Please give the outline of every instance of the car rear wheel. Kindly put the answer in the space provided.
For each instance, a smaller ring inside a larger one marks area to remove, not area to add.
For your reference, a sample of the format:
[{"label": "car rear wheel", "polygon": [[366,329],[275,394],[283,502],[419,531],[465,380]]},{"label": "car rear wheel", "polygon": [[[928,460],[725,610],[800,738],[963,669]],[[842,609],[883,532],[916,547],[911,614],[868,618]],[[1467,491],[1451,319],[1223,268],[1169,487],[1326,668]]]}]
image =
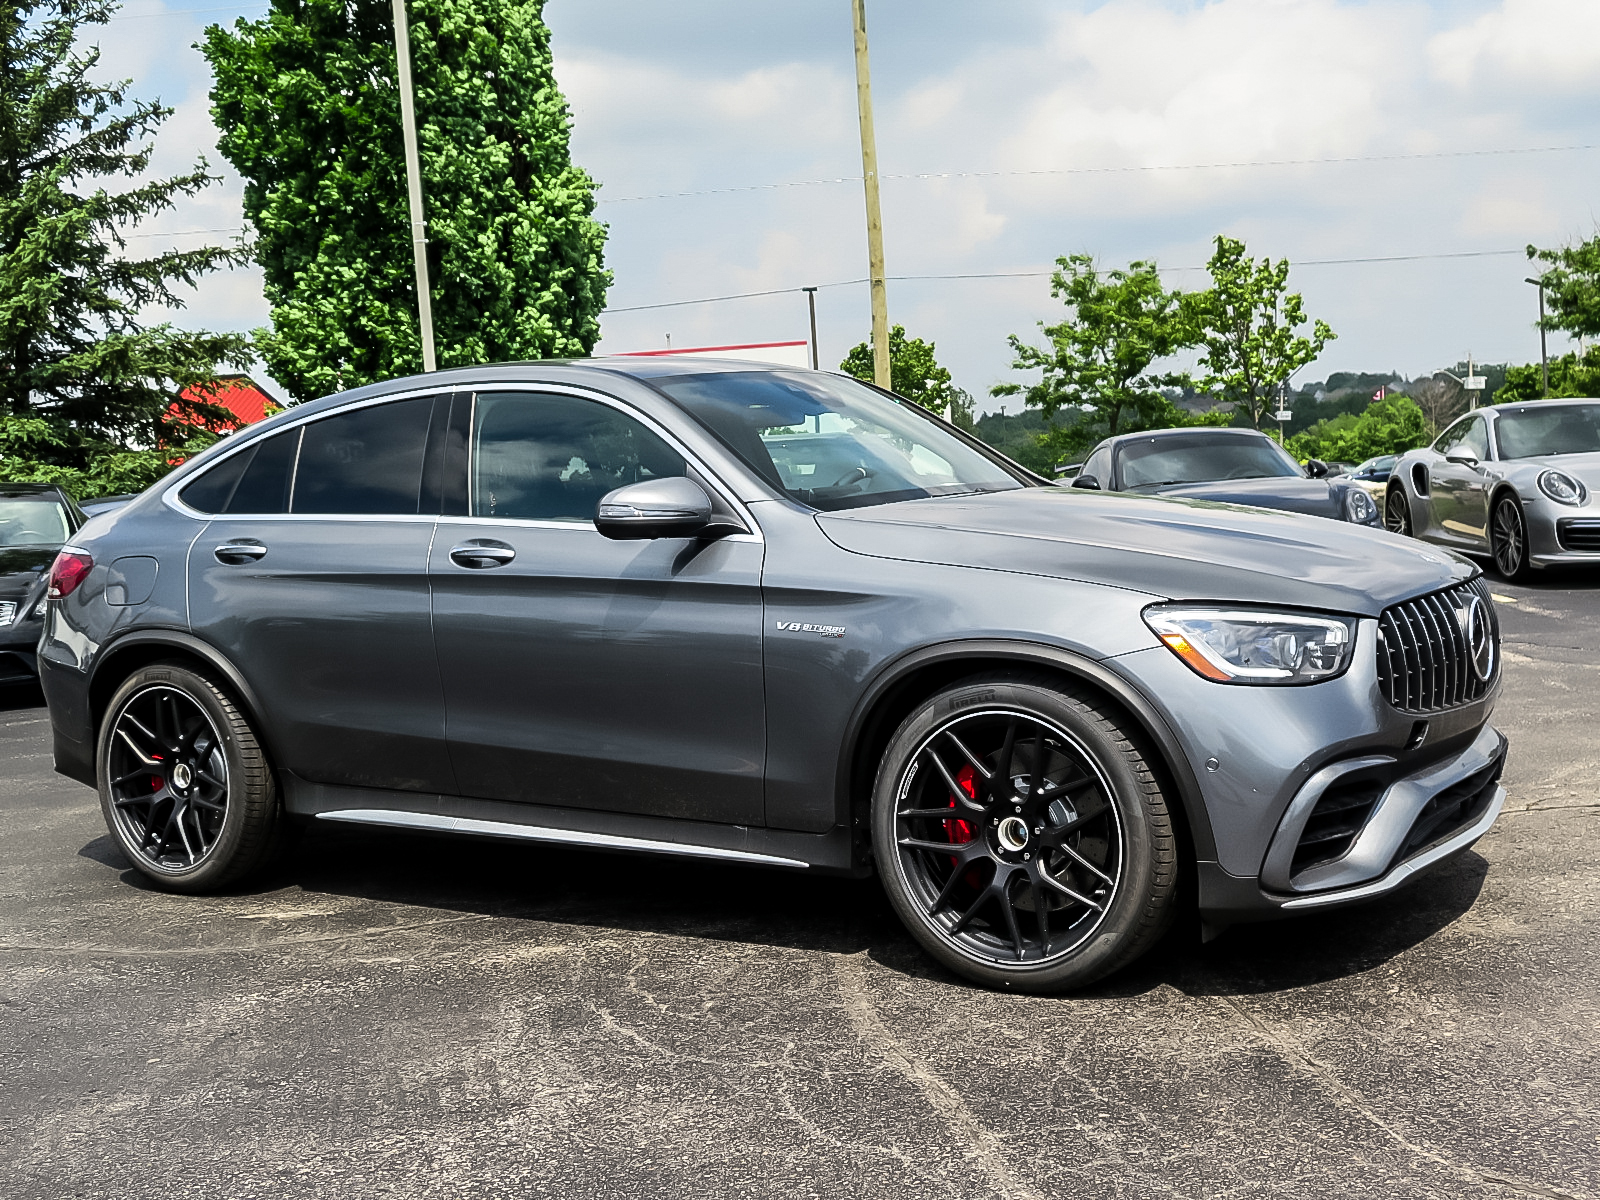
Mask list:
[{"label": "car rear wheel", "polygon": [[1513,493],[1505,493],[1495,501],[1492,525],[1492,550],[1497,569],[1505,579],[1515,581],[1525,581],[1532,573],[1528,558],[1526,527],[1519,499]]},{"label": "car rear wheel", "polygon": [[255,733],[229,694],[203,675],[177,664],[154,664],[135,673],[120,686],[110,702],[98,737],[97,768],[102,809],[110,833],[135,868],[162,889],[187,892],[210,891],[240,881],[266,864],[282,843],[285,830],[274,779]]},{"label": "car rear wheel", "polygon": [[897,913],[924,949],[950,969],[986,985],[1047,993],[1086,985],[1134,960],[1158,939],[1171,920],[1176,891],[1177,844],[1165,795],[1129,732],[1088,697],[1076,695],[1048,677],[1010,675],[975,679],[941,692],[913,711],[893,737],[880,764],[873,801],[874,850],[885,889]]},{"label": "car rear wheel", "polygon": [[1402,487],[1391,487],[1387,494],[1385,506],[1384,521],[1385,527],[1388,531],[1406,536],[1412,536],[1412,523],[1408,500]]}]

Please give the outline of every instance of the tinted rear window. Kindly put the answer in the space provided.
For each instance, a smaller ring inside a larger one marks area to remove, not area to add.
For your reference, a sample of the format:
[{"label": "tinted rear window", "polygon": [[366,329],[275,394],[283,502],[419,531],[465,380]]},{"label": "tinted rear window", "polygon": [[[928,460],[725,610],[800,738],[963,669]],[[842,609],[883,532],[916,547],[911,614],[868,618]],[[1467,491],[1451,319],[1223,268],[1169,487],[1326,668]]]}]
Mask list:
[{"label": "tinted rear window", "polygon": [[289,484],[301,430],[293,429],[264,440],[228,458],[185,487],[180,494],[184,502],[200,512],[220,514],[280,514],[287,511]]},{"label": "tinted rear window", "polygon": [[292,512],[315,514],[417,514],[421,480],[433,397],[421,398],[353,410],[306,425],[293,485]]}]

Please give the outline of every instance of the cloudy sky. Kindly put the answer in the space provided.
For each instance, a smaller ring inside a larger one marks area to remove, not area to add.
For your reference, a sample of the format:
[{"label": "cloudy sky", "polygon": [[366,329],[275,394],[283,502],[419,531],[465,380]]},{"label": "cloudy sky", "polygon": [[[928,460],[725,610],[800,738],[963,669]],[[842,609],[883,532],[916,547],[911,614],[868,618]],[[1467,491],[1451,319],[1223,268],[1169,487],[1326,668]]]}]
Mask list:
[{"label": "cloudy sky", "polygon": [[[959,383],[980,396],[1010,373],[1006,334],[1029,335],[1058,312],[1044,274],[1058,255],[1089,252],[1107,267],[1153,257],[1174,286],[1200,287],[1214,234],[1242,237],[1254,253],[1292,260],[1291,284],[1340,335],[1302,380],[1345,369],[1423,373],[1474,354],[1482,361],[1536,361],[1535,295],[1520,248],[1590,236],[1600,220],[1600,4],[1592,0],[1210,0],[989,0],[868,0],[888,271],[889,284],[890,319],[936,344]],[[848,0],[548,0],[558,75],[575,111],[574,157],[598,179],[614,283],[600,350],[802,339],[807,331],[803,286],[817,285],[823,365],[833,365],[869,331],[863,204]],[[102,37],[106,69],[178,108],[157,146],[169,170],[205,152],[222,170],[207,109],[208,70],[193,45],[206,22],[261,14],[264,4],[220,8],[201,0],[131,0]],[[235,178],[144,229],[173,245],[226,237],[242,223]],[[207,282],[180,322],[247,329],[267,319],[257,276],[245,270]],[[697,304],[675,303],[768,290],[781,294]]]}]

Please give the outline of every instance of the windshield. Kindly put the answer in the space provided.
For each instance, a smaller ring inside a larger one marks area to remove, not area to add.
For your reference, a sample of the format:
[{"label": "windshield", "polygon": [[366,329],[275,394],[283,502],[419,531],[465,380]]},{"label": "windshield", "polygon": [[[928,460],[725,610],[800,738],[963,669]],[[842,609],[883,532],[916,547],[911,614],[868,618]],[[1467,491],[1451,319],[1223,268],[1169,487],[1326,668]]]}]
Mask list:
[{"label": "windshield", "polygon": [[66,511],[58,498],[47,493],[36,496],[12,496],[0,497],[0,546],[60,545],[68,539],[70,527]]},{"label": "windshield", "polygon": [[1137,491],[1187,483],[1266,477],[1304,477],[1300,467],[1274,442],[1265,437],[1227,435],[1160,436],[1125,443],[1120,452],[1123,491]]},{"label": "windshield", "polygon": [[1495,424],[1501,459],[1510,459],[1576,453],[1600,453],[1600,403],[1589,402],[1502,411]]},{"label": "windshield", "polygon": [[895,401],[850,379],[812,373],[764,370],[720,372],[655,378],[651,381],[702,423],[763,479],[805,505],[827,511],[936,496],[1014,489],[1024,486],[1019,477],[949,432],[911,403]]}]

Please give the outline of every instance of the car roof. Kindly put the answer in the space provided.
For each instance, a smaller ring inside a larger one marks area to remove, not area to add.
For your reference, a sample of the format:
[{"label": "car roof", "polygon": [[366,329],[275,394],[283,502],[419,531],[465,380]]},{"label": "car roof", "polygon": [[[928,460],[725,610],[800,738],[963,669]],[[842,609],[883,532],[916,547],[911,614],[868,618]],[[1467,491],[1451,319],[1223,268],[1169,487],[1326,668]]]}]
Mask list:
[{"label": "car roof", "polygon": [[1576,404],[1600,404],[1600,398],[1588,397],[1567,397],[1565,398],[1544,398],[1532,400],[1512,401],[1484,407],[1475,411],[1491,416],[1497,416],[1506,412]]},{"label": "car roof", "polygon": [[0,483],[0,496],[36,495],[45,493],[64,494],[61,488],[57,484],[18,482]]},{"label": "car roof", "polygon": [[1139,431],[1123,434],[1107,439],[1109,443],[1116,444],[1136,438],[1160,438],[1172,436],[1215,435],[1225,437],[1229,436],[1266,438],[1276,444],[1276,440],[1264,431],[1232,427],[1198,426]]}]

